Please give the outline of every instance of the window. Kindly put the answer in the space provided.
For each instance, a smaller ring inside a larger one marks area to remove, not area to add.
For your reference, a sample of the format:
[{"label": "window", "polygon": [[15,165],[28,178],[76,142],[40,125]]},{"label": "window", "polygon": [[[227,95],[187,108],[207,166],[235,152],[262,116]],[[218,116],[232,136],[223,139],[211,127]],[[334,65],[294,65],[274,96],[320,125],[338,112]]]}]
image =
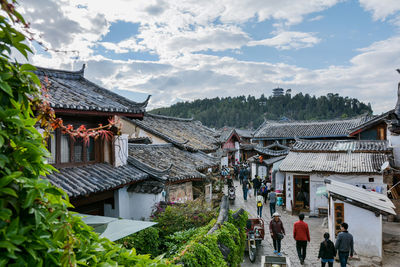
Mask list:
[{"label": "window", "polygon": [[51,154],[50,158],[47,160],[50,164],[66,166],[75,165],[80,165],[93,162],[99,162],[101,159],[101,153],[103,153],[103,147],[99,145],[100,140],[94,140],[94,138],[90,138],[87,143],[81,138],[73,138],[68,135],[62,133],[58,130],[50,135],[50,137],[48,140],[48,149]]},{"label": "window", "polygon": [[373,183],[374,182],[374,178],[369,178],[369,182]]},{"label": "window", "polygon": [[90,138],[89,141],[86,146],[86,161],[90,162],[95,160],[95,142],[94,138]]},{"label": "window", "polygon": [[78,139],[74,140],[74,162],[82,162],[83,160],[83,148],[84,144],[83,143],[83,139],[81,138],[76,138]]},{"label": "window", "polygon": [[61,156],[60,158],[60,162],[62,163],[66,163],[70,162],[70,137],[67,135],[63,134],[62,136],[61,134],[61,141],[60,152],[59,152]]}]

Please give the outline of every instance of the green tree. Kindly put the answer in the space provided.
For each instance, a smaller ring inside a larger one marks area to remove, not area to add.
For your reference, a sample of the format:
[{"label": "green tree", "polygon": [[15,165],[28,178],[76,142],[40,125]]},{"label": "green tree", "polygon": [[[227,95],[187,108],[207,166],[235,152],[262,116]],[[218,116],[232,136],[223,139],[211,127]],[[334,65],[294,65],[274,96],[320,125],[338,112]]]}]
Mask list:
[{"label": "green tree", "polygon": [[25,36],[20,32],[16,30],[12,23],[28,27],[23,18],[15,9],[15,1],[1,0],[1,8],[9,17],[0,16],[0,170],[0,266],[115,266],[119,265],[134,266],[165,266],[161,259],[151,260],[149,255],[140,256],[136,254],[134,250],[128,250],[116,245],[107,239],[100,239],[98,235],[79,218],[70,213],[68,209],[71,205],[65,192],[53,186],[47,180],[39,178],[54,170],[46,161],[49,155],[42,136],[36,128],[38,120],[35,116],[34,110],[41,101],[39,91],[41,86],[39,80],[32,72],[35,68],[28,64],[10,63],[10,56],[12,48],[27,58],[31,50],[24,44]]}]

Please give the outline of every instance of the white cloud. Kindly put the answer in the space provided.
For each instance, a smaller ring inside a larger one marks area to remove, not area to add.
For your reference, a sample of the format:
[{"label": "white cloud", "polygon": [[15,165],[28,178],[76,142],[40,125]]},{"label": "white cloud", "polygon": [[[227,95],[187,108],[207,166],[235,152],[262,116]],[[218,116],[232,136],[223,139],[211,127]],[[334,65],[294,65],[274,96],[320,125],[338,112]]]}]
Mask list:
[{"label": "white cloud", "polygon": [[320,42],[321,41],[319,38],[315,37],[315,33],[298,32],[290,31],[281,32],[272,38],[265,39],[256,41],[250,41],[247,46],[271,46],[281,50],[296,49],[311,47]]},{"label": "white cloud", "polygon": [[[336,4],[340,0],[289,0],[275,1],[238,0],[204,1],[185,0],[155,1],[134,1],[118,0],[110,1],[76,0],[71,1],[28,0],[21,2],[26,19],[32,22],[32,28],[42,35],[41,39],[54,49],[65,50],[80,50],[80,60],[73,58],[73,54],[56,53],[51,50],[47,55],[39,54],[32,56],[33,63],[45,67],[72,69],[79,69],[83,62],[87,63],[86,76],[91,80],[111,89],[115,88],[153,94],[150,108],[169,105],[179,99],[188,100],[205,97],[270,94],[273,87],[279,86],[318,95],[334,92],[372,102],[375,112],[382,112],[394,106],[398,78],[394,70],[400,66],[400,37],[394,36],[390,39],[377,42],[357,51],[358,55],[351,59],[348,66],[334,66],[313,70],[293,65],[279,63],[243,61],[228,57],[205,55],[193,53],[208,50],[215,51],[238,50],[244,46],[262,45],[275,47],[282,50],[289,49],[297,49],[314,46],[321,41],[314,33],[291,31],[290,26],[302,22],[306,16],[326,9]],[[118,43],[99,42],[109,30],[110,24],[120,20],[140,24],[138,33]],[[112,60],[103,56],[94,54],[94,49],[100,45],[117,53],[140,52],[144,51],[157,54],[160,59],[156,62],[133,60]],[[250,21],[270,21],[277,26],[273,37],[255,41],[243,30],[243,23]],[[373,13],[374,19],[383,20],[397,13],[399,8],[393,1],[386,1],[387,6],[379,4],[382,1],[360,0],[364,8]],[[316,20],[319,16],[310,19]]]},{"label": "white cloud", "polygon": [[309,19],[309,21],[318,21],[324,18],[325,17],[321,15],[317,15],[319,16],[316,16],[312,18]]},{"label": "white cloud", "polygon": [[384,20],[389,16],[394,14],[399,11],[400,11],[400,4],[398,0],[359,0],[360,3],[362,7],[368,11],[372,12],[374,20]]}]

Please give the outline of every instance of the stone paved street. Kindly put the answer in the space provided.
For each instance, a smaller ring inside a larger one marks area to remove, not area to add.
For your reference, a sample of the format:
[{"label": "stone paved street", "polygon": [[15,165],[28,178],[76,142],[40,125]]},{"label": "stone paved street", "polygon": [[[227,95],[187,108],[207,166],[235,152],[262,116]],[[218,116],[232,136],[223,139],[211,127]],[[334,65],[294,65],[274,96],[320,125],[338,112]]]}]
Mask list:
[{"label": "stone paved street", "polygon": [[[311,241],[308,245],[307,250],[307,257],[303,266],[321,266],[321,265],[317,258],[320,243],[323,239],[323,233],[327,231],[327,226],[322,228],[323,219],[319,218],[306,218],[304,221],[308,223],[310,231]],[[291,266],[301,266],[297,256],[295,241],[293,238],[293,223],[298,220],[298,216],[293,216],[283,211],[281,207],[277,207],[277,211],[282,215],[281,219],[285,227],[286,235],[282,242],[282,249],[281,251],[283,256],[289,257]],[[274,256],[273,251],[272,239],[269,234],[268,226],[271,219],[268,202],[263,208],[263,217],[267,234],[265,239],[262,243],[257,252],[258,256],[255,263],[251,263],[246,252],[244,263],[241,266],[261,266],[261,255],[267,255]],[[249,212],[250,216],[255,218],[257,213],[256,208],[256,203],[254,195],[245,202],[243,199],[243,194],[241,186],[238,181],[235,181],[236,191],[236,199],[234,204],[230,208],[234,210],[242,208]]]}]

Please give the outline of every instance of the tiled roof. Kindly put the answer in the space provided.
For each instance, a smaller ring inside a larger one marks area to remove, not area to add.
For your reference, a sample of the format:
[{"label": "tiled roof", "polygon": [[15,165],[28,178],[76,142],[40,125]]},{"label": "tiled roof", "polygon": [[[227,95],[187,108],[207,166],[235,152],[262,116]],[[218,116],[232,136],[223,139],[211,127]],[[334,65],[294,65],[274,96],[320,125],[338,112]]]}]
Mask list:
[{"label": "tiled roof", "polygon": [[331,194],[339,197],[339,199],[343,200],[357,206],[374,211],[374,212],[379,211],[385,215],[390,214],[396,215],[395,208],[394,204],[392,202],[386,195],[379,193],[365,190],[365,189],[348,184],[332,180],[325,180],[326,186],[327,191]]},{"label": "tiled roof", "polygon": [[[115,113],[143,114],[149,99],[142,103],[137,103],[121,96],[97,85],[84,78],[84,67],[79,71],[67,71],[42,68],[38,67],[35,72],[41,81],[48,89],[49,99],[51,107],[61,109],[68,109],[86,111],[93,111]],[[49,84],[44,81],[47,76]]]},{"label": "tiled roof", "polygon": [[216,132],[205,126],[198,121],[194,121],[191,119],[187,119],[163,116],[146,113],[142,121],[134,120],[130,121],[147,131],[183,149],[186,149],[190,151],[214,151],[218,149],[218,140],[216,137]]},{"label": "tiled roof", "polygon": [[394,110],[390,110],[390,111],[384,113],[380,115],[376,116],[370,120],[369,120],[362,124],[356,127],[349,130],[351,136],[352,135],[357,133],[361,130],[368,128],[372,126],[383,122],[389,119],[389,116],[394,113]]},{"label": "tiled roof", "polygon": [[71,197],[85,196],[91,194],[111,190],[117,187],[146,179],[148,178],[148,173],[143,172],[131,165],[126,165],[115,168],[109,164],[105,163],[96,164],[78,167],[64,168],[59,169],[59,172],[54,172],[45,177],[54,185],[64,190]]},{"label": "tiled roof", "polygon": [[[265,155],[274,156],[278,156],[287,155],[289,152],[289,147],[283,145],[278,143],[279,142],[274,142],[274,143],[268,146],[264,147],[257,146],[255,147],[255,151],[261,154]],[[278,148],[279,149],[274,149],[274,148]]]},{"label": "tiled roof", "polygon": [[349,152],[347,151],[356,152],[383,152],[390,153],[392,150],[387,140],[317,140],[298,140],[292,147],[291,151],[297,151],[308,152],[306,151],[315,152],[319,151],[326,152]]},{"label": "tiled roof", "polygon": [[295,121],[289,122],[269,121],[265,121],[254,133],[254,139],[265,139],[284,138],[288,139],[301,138],[310,138],[333,137],[345,137],[349,135],[351,129],[359,126],[374,118],[370,116],[361,116],[356,118],[344,120],[315,121]]},{"label": "tiled roof", "polygon": [[206,176],[199,171],[219,164],[219,159],[209,156],[201,151],[195,152],[191,152],[180,149],[171,144],[153,145],[129,144],[129,155],[128,162],[135,165],[138,168],[154,177],[173,182],[181,180],[200,179],[204,179]]},{"label": "tiled roof", "polygon": [[163,182],[154,180],[147,180],[137,183],[135,183],[129,186],[127,190],[128,192],[141,193],[157,194],[163,192],[161,191],[165,188],[165,184]]},{"label": "tiled roof", "polygon": [[381,153],[338,153],[340,152],[332,153],[311,153],[295,152],[291,151],[282,162],[280,166],[280,170],[286,172],[304,172],[308,173],[313,172],[346,173],[380,173],[380,168],[384,162],[388,161],[388,155]]},{"label": "tiled roof", "polygon": [[265,160],[263,160],[264,164],[269,165],[270,165],[284,159],[287,156],[278,156],[280,157],[275,157]]},{"label": "tiled roof", "polygon": [[248,130],[238,129],[231,127],[224,127],[218,130],[218,131],[220,134],[220,139],[219,137],[220,142],[224,143],[224,142],[228,141],[229,137],[231,136],[233,131],[235,131],[237,135],[241,138],[242,137],[247,138],[251,138],[252,136],[252,131]]}]

